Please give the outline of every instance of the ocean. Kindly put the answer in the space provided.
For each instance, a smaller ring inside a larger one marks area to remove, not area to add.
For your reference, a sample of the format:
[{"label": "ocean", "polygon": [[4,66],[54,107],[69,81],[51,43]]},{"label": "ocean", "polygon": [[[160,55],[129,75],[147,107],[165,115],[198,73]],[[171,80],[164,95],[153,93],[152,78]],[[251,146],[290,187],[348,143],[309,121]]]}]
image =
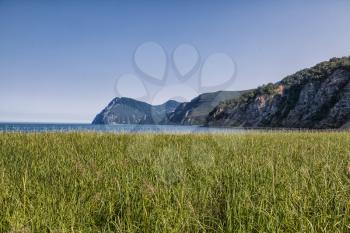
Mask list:
[{"label": "ocean", "polygon": [[130,133],[134,132],[141,133],[202,133],[229,132],[237,132],[239,129],[217,128],[211,128],[199,126],[186,126],[164,125],[139,125],[127,124],[105,125],[81,124],[57,123],[0,123],[0,132],[99,132],[122,133]]}]

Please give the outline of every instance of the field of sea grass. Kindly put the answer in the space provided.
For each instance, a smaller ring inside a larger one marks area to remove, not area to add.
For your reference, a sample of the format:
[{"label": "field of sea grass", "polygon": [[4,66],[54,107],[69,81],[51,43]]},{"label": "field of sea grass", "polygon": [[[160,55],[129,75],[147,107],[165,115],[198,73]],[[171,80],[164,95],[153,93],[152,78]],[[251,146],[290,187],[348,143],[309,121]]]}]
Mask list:
[{"label": "field of sea grass", "polygon": [[248,132],[232,134],[131,134],[75,133],[0,133],[0,232],[350,232],[350,170],[346,169],[350,162],[350,132]]}]

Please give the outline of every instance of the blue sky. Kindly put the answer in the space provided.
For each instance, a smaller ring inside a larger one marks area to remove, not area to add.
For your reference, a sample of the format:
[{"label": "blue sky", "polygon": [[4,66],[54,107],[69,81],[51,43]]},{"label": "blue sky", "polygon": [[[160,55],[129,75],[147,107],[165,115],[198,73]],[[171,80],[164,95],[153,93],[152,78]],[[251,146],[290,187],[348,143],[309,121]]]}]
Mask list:
[{"label": "blue sky", "polygon": [[[0,0],[0,121],[59,122],[90,122],[96,114],[116,95],[115,88],[116,79],[125,73],[134,73],[133,56],[136,48],[144,42],[151,41],[159,43],[169,55],[179,44],[186,43],[193,45],[199,52],[202,61],[211,54],[220,52],[228,54],[235,62],[237,71],[235,81],[225,89],[232,90],[249,89],[268,82],[275,82],[287,75],[330,58],[350,55],[350,1],[345,0],[273,1],[140,1],[34,1]],[[183,95],[190,97],[195,94],[183,90]],[[169,80],[176,79],[170,72]],[[131,87],[129,93],[134,94]]]}]

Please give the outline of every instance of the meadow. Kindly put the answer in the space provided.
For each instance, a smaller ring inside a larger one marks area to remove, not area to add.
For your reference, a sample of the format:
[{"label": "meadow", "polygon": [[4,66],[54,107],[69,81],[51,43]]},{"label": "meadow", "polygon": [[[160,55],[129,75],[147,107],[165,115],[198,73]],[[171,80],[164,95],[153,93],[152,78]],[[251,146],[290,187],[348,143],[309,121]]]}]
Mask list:
[{"label": "meadow", "polygon": [[346,168],[350,162],[350,132],[248,132],[232,134],[119,134],[85,133],[0,133],[0,232],[350,232],[350,180]]}]

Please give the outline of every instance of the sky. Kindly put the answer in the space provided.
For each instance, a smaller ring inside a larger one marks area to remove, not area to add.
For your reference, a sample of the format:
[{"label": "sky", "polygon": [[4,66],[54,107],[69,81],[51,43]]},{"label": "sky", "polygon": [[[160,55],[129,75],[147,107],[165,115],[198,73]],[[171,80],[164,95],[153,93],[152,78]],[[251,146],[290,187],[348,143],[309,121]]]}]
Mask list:
[{"label": "sky", "polygon": [[[269,82],[276,82],[286,76],[330,58],[350,55],[350,0],[299,0],[263,1],[259,0],[231,1],[180,0],[176,1],[94,1],[90,0],[34,1],[0,0],[0,122],[89,122],[115,97],[121,95],[137,98],[157,105],[168,98],[188,100],[203,92],[217,89],[232,90],[241,90],[250,89]],[[219,60],[205,66],[207,60],[214,60],[222,54],[232,59],[234,66],[232,81],[215,87],[215,78],[227,75],[232,71],[229,60]],[[149,79],[143,65],[157,71],[165,69],[166,82]],[[196,69],[182,80],[175,71],[177,65],[196,64]],[[174,62],[176,48],[182,45],[189,45],[196,49],[177,53],[179,58]],[[198,88],[197,81],[205,79],[212,88]],[[149,45],[145,50],[143,45]],[[198,63],[194,62],[196,55]],[[145,93],[151,96],[144,97]]]}]

